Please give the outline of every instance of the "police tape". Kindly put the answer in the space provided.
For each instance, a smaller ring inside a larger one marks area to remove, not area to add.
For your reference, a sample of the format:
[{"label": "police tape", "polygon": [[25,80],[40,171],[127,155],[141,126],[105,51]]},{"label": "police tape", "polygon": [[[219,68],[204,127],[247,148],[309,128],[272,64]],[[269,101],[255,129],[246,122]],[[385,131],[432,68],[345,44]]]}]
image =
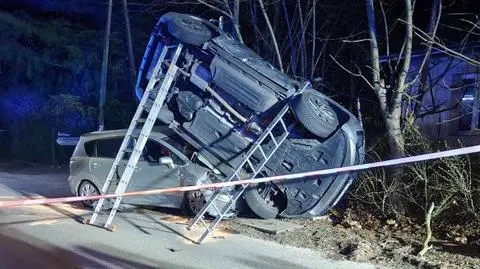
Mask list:
[{"label": "police tape", "polygon": [[156,195],[166,193],[195,191],[205,189],[215,189],[225,187],[230,187],[248,184],[255,184],[273,181],[280,181],[307,177],[328,175],[344,173],[360,171],[374,168],[378,168],[419,162],[480,152],[480,145],[467,147],[452,150],[442,151],[384,161],[348,166],[293,174],[259,178],[241,180],[235,181],[205,184],[193,186],[188,186],[149,190],[129,192],[118,194],[108,194],[88,196],[32,199],[22,199],[10,201],[0,201],[0,208],[7,208],[23,206],[50,204],[78,202],[81,201],[104,199],[108,199],[120,197],[140,196],[149,195]]}]

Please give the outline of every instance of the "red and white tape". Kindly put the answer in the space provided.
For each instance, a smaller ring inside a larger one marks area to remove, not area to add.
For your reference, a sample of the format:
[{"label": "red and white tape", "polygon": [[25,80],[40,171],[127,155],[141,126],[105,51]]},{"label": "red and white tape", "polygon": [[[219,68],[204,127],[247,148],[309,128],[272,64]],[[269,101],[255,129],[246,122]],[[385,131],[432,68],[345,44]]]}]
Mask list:
[{"label": "red and white tape", "polygon": [[110,194],[90,196],[53,198],[35,199],[22,199],[10,201],[0,201],[0,208],[4,208],[34,205],[66,203],[90,200],[97,200],[103,198],[112,198],[133,196],[152,195],[167,193],[192,191],[204,189],[208,189],[235,186],[245,184],[255,184],[272,181],[279,181],[291,179],[295,179],[313,176],[319,176],[358,171],[375,168],[385,167],[406,164],[442,158],[462,155],[480,152],[480,145],[468,147],[414,156],[358,165],[336,168],[300,173],[293,174],[251,179],[247,179],[239,181],[224,182],[199,185],[195,186],[189,186],[150,190],[142,191],[128,192],[121,194]]}]

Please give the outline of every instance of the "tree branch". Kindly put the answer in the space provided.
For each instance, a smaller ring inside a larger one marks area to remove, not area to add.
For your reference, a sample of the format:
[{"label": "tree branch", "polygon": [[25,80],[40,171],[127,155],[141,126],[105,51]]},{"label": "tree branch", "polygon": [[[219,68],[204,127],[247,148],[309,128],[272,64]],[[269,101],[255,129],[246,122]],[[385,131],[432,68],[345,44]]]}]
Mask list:
[{"label": "tree branch", "polygon": [[375,89],[375,87],[369,82],[367,78],[360,73],[355,73],[349,70],[341,64],[331,55],[329,55],[332,60],[345,71],[349,73],[351,75],[362,78],[367,84],[368,85],[373,89]]},{"label": "tree branch", "polygon": [[400,104],[402,97],[405,90],[405,82],[410,66],[412,50],[413,32],[413,11],[412,4],[411,0],[405,0],[405,5],[406,13],[405,15],[407,23],[406,24],[405,50],[403,59],[404,59],[402,67],[398,75],[397,81],[395,85],[395,88],[392,94],[393,96],[394,104]]},{"label": "tree branch", "polygon": [[267,15],[263,1],[264,0],[258,0],[259,4],[265,20],[268,28],[271,35],[273,44],[276,52],[277,58],[279,65],[280,70],[284,73],[283,64],[276,37],[271,24]]},{"label": "tree branch", "polygon": [[230,14],[219,8],[206,2],[203,0],[197,0],[198,2],[211,8],[215,10],[220,13],[221,13],[230,18],[232,18],[232,14]]},{"label": "tree branch", "polygon": [[423,244],[423,246],[422,250],[417,254],[421,257],[425,255],[427,251],[431,249],[434,246],[430,245],[429,244],[432,236],[431,223],[431,219],[434,207],[434,204],[433,201],[426,215],[426,229],[427,235]]},{"label": "tree branch", "polygon": [[379,100],[380,105],[383,113],[387,113],[387,109],[386,95],[385,88],[381,86],[380,79],[380,72],[379,51],[378,47],[377,36],[374,7],[373,0],[366,0],[366,5],[368,22],[368,26],[370,38],[370,42],[371,64],[372,68],[373,88]]}]

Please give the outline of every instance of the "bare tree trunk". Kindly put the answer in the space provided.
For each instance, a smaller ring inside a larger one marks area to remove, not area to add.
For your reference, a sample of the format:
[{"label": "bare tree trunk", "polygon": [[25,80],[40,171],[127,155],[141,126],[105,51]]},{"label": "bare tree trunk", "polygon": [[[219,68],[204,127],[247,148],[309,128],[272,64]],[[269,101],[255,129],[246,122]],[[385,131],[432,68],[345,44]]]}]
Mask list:
[{"label": "bare tree trunk", "polygon": [[240,0],[234,0],[234,8],[233,13],[234,27],[238,38],[241,43],[244,43],[241,33],[240,28],[240,22],[239,18],[240,10]]},{"label": "bare tree trunk", "polygon": [[300,52],[301,50],[300,57],[300,75],[301,77],[305,77],[306,73],[306,54],[305,33],[305,26],[303,16],[303,11],[300,0],[297,0],[296,3],[297,3],[298,15],[300,26]]},{"label": "bare tree trunk", "polygon": [[[432,0],[432,7],[429,24],[428,29],[428,33],[433,37],[435,36],[439,21],[441,12],[442,4],[441,0]],[[420,71],[419,87],[417,93],[423,97],[423,93],[426,89],[426,84],[428,72],[430,68],[431,46],[427,49],[423,65]],[[420,108],[420,102],[423,100],[418,100],[414,105],[414,115],[418,115]]]},{"label": "bare tree trunk", "polygon": [[103,132],[104,128],[104,110],[106,95],[107,78],[108,68],[109,51],[110,31],[111,22],[112,8],[112,0],[109,0],[108,8],[106,25],[104,41],[103,58],[102,62],[101,79],[100,83],[99,102],[99,122],[98,130]]},{"label": "bare tree trunk", "polygon": [[296,71],[296,65],[294,61],[295,57],[296,51],[293,44],[292,29],[291,24],[291,20],[290,20],[286,4],[286,0],[281,0],[285,19],[285,22],[287,26],[288,40],[288,46],[290,49],[290,66],[294,74]]},{"label": "bare tree trunk", "polygon": [[401,111],[397,111],[393,114],[387,114],[385,120],[388,136],[388,142],[390,150],[392,157],[397,158],[405,156],[404,139],[400,123],[401,115]]},{"label": "bare tree trunk", "polygon": [[131,88],[133,93],[134,100],[138,100],[136,99],[135,88],[135,79],[136,75],[135,66],[135,61],[134,57],[132,40],[131,33],[131,29],[129,17],[128,7],[127,0],[123,0],[123,9],[125,24],[126,38],[128,49],[129,70],[130,78],[129,76]]},{"label": "bare tree trunk", "polygon": [[272,38],[272,42],[274,46],[277,57],[278,62],[280,70],[283,72],[284,72],[282,58],[279,49],[277,40],[271,24],[267,15],[263,1],[264,0],[258,0],[259,4],[265,20],[271,36]]},{"label": "bare tree trunk", "polygon": [[240,1],[238,0],[233,0],[234,4],[232,5],[234,6],[233,15],[235,21],[238,25],[239,19],[240,5]]},{"label": "bare tree trunk", "polygon": [[405,83],[410,66],[411,55],[412,51],[413,27],[413,10],[411,0],[404,0],[405,4],[405,9],[406,33],[404,47],[404,51],[402,55],[403,63],[401,67],[398,71],[398,76],[394,87],[388,89],[391,91],[390,100],[387,99],[387,86],[380,79],[380,71],[379,52],[377,40],[377,34],[375,22],[375,13],[373,0],[366,0],[366,4],[370,39],[371,64],[372,68],[373,81],[372,85],[379,101],[383,117],[386,125],[390,151],[393,157],[401,157],[405,155],[404,142],[404,138],[401,130],[402,102],[403,95],[406,89],[408,84]]},{"label": "bare tree trunk", "polygon": [[311,61],[310,74],[310,80],[313,80],[315,71],[315,59],[316,39],[316,30],[317,32],[316,25],[316,1],[318,0],[313,0],[312,9],[313,14],[312,23],[312,53],[310,57]]},{"label": "bare tree trunk", "polygon": [[366,0],[366,4],[368,21],[368,27],[370,39],[370,44],[371,64],[372,68],[373,84],[374,90],[379,100],[382,112],[386,111],[386,95],[381,95],[382,87],[380,81],[380,71],[379,54],[377,38],[377,33],[376,29],[374,7],[373,0]]}]

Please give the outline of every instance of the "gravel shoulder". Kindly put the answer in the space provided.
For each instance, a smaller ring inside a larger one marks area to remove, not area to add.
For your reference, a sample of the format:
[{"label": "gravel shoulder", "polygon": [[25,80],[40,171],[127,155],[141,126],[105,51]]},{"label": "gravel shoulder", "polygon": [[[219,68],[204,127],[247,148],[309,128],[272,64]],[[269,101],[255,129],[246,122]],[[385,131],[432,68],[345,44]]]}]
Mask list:
[{"label": "gravel shoulder", "polygon": [[328,258],[339,260],[350,260],[360,262],[366,262],[374,264],[381,268],[480,268],[480,246],[473,244],[461,244],[454,241],[432,239],[433,248],[426,254],[424,258],[420,258],[416,255],[421,248],[424,238],[421,229],[414,231],[400,227],[394,224],[388,224],[376,229],[369,229],[363,226],[357,221],[346,221],[336,224],[329,216],[318,220],[299,219],[295,220],[287,219],[281,220],[301,225],[302,228],[277,234],[268,234],[242,224],[237,220],[229,220],[222,223],[227,231],[265,240],[273,241],[281,244],[310,249],[326,253]]}]

